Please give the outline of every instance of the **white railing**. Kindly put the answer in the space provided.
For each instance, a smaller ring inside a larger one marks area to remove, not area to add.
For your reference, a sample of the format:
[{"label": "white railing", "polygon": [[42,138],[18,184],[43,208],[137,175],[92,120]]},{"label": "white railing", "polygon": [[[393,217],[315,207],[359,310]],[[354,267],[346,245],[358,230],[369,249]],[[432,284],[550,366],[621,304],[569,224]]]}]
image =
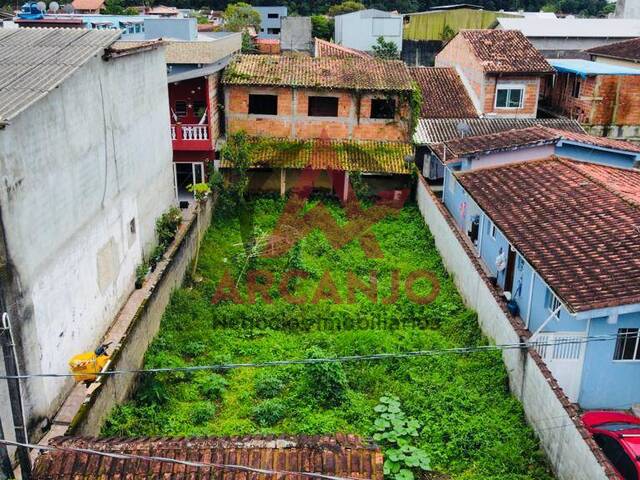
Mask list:
[{"label": "white railing", "polygon": [[182,140],[208,140],[208,125],[182,125],[181,129],[182,131]]},{"label": "white railing", "polygon": [[175,126],[172,125],[171,128],[171,136],[172,140],[176,140],[176,130]]}]

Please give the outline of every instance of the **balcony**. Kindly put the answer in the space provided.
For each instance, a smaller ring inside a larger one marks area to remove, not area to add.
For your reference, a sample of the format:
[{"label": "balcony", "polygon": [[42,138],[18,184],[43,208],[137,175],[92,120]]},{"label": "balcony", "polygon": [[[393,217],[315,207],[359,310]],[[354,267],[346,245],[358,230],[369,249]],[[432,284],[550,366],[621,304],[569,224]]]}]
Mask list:
[{"label": "balcony", "polygon": [[180,151],[209,151],[213,150],[213,144],[209,134],[209,128],[208,124],[178,124],[171,125],[171,134],[173,150]]}]

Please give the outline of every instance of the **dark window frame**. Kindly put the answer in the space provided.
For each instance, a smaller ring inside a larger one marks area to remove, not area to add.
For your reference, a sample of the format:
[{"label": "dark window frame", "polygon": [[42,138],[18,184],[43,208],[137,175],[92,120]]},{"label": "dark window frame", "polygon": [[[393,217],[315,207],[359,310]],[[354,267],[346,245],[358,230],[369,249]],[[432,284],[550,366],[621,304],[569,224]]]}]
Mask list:
[{"label": "dark window frame", "polygon": [[[186,117],[188,113],[188,106],[186,101],[179,100],[175,102],[175,113],[176,117],[181,118]],[[183,109],[179,108],[179,104],[180,105],[185,107]]]},{"label": "dark window frame", "polygon": [[268,13],[267,16],[267,18],[272,19],[276,19],[280,17],[278,13]]},{"label": "dark window frame", "polygon": [[618,330],[614,352],[613,361],[640,361],[640,328],[619,328]]},{"label": "dark window frame", "polygon": [[389,98],[373,98],[371,101],[371,106],[370,119],[380,119],[391,120],[395,118],[396,114],[396,100]]},{"label": "dark window frame", "polygon": [[308,116],[313,117],[339,117],[339,97],[331,96],[308,96]]},{"label": "dark window frame", "polygon": [[248,113],[254,115],[267,115],[276,116],[278,113],[278,95],[266,94],[259,94],[249,94],[248,103]]}]

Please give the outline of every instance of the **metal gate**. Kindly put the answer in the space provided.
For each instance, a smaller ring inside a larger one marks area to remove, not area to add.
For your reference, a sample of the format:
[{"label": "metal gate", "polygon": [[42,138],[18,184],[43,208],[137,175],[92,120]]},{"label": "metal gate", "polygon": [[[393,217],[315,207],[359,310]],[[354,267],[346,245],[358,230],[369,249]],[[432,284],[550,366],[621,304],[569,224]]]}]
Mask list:
[{"label": "metal gate", "polygon": [[536,349],[540,354],[567,396],[573,402],[577,402],[579,394],[585,348],[584,339],[587,333],[563,332],[555,332],[551,333],[539,333],[534,343]]}]

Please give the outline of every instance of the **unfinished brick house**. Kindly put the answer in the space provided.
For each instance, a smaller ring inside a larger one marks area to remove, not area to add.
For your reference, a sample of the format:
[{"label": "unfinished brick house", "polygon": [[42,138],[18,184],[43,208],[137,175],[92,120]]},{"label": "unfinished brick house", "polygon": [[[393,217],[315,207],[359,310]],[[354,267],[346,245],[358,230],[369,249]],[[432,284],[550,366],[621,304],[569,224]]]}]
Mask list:
[{"label": "unfinished brick house", "polygon": [[550,61],[557,72],[554,78],[547,81],[543,93],[542,106],[551,112],[577,120],[585,130],[594,135],[609,137],[619,139],[640,140],[640,70],[620,65],[573,59],[555,59]]},{"label": "unfinished brick house", "polygon": [[408,141],[410,136],[410,111],[409,102],[413,89],[413,81],[405,64],[400,61],[383,61],[353,57],[349,58],[240,55],[226,70],[224,75],[226,130],[230,133],[242,130],[253,136],[263,136],[296,139],[308,139],[321,138],[363,140]]},{"label": "unfinished brick house", "polygon": [[541,79],[553,73],[552,67],[519,30],[461,30],[436,57],[435,62],[436,67],[455,67],[467,88],[478,111],[485,116],[492,116],[526,118],[536,118]]}]

